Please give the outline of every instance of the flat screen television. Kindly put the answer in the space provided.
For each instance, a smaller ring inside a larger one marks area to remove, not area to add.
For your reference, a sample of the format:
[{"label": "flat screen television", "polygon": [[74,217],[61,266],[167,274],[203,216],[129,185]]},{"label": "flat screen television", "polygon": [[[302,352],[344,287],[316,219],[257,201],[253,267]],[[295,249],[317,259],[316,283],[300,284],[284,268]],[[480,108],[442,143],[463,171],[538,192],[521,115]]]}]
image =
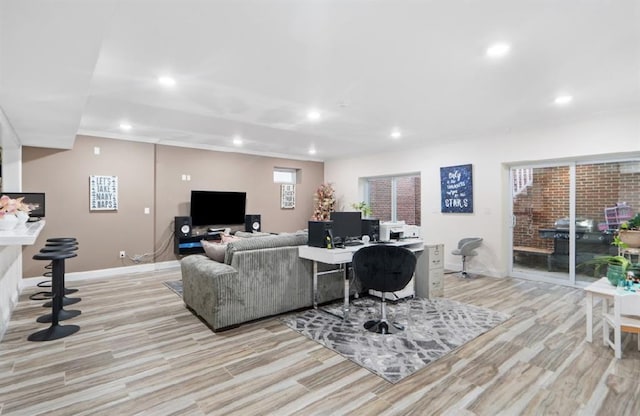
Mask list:
[{"label": "flat screen television", "polygon": [[333,221],[332,226],[332,232],[334,237],[340,237],[344,241],[360,239],[362,235],[361,212],[357,211],[349,212],[330,212],[330,219]]},{"label": "flat screen television", "polygon": [[6,195],[13,199],[24,197],[22,202],[33,206],[32,210],[29,214],[29,217],[34,219],[43,218],[45,217],[45,193],[18,192],[1,192],[0,195]]},{"label": "flat screen television", "polygon": [[191,190],[190,214],[193,226],[220,225],[231,225],[244,224],[245,219],[246,197],[246,192],[207,191]]}]

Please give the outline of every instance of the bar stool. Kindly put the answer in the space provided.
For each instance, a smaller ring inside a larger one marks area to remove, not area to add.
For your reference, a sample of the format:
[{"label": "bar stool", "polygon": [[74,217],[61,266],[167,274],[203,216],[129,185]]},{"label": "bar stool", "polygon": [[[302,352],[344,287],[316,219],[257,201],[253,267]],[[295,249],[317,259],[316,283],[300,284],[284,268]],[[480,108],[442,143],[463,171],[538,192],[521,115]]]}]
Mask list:
[{"label": "bar stool", "polygon": [[[56,238],[52,238],[47,240],[45,247],[57,247],[65,249],[69,249],[73,248],[73,251],[76,251],[78,248],[78,244],[76,238],[64,238],[60,239]],[[76,288],[67,288],[65,284],[65,295],[77,292],[79,290]],[[42,275],[51,277],[51,272],[46,272]],[[68,240],[74,240],[72,241],[66,241]]]},{"label": "bar stool", "polygon": [[63,306],[64,288],[64,265],[65,259],[78,256],[75,252],[65,251],[55,251],[53,252],[41,252],[33,256],[33,260],[48,260],[52,262],[52,286],[53,296],[51,304],[52,308],[51,320],[51,324],[49,328],[35,332],[27,338],[31,341],[48,341],[62,338],[70,335],[76,332],[81,328],[77,325],[67,325],[63,326],[59,324],[59,315]]},{"label": "bar stool", "polygon": [[[77,245],[65,243],[48,243],[41,249],[40,253],[67,252],[75,252],[77,249]],[[58,320],[60,321],[73,318],[81,314],[81,311],[77,310],[68,310],[64,309],[66,299],[66,305],[76,303],[80,300],[70,299],[63,295],[63,306],[58,313]],[[36,321],[42,323],[49,323],[53,321],[53,313],[52,313],[39,316]],[[62,286],[63,288],[63,294],[73,293],[65,287],[64,280],[64,263],[63,266],[63,274],[61,278],[63,282]],[[47,307],[52,306],[52,302],[48,302],[43,305]],[[77,289],[72,290],[77,292]]]},{"label": "bar stool", "polygon": [[[45,245],[39,252],[43,254],[50,253],[55,253],[59,252],[64,253],[73,253],[77,250],[77,246],[71,245],[52,245],[54,246]],[[65,270],[63,261],[62,266],[61,286],[62,284],[62,302],[63,306],[68,306],[80,302],[82,298],[70,298],[66,297],[67,291],[66,293],[64,278]],[[43,307],[52,307],[52,301],[43,303]],[[53,275],[52,280],[53,282]]]},{"label": "bar stool", "polygon": [[[76,238],[70,237],[63,237],[59,238],[50,238],[46,240],[46,247],[55,246],[75,246],[76,251],[78,244]],[[42,274],[50,279],[37,283],[37,286],[41,288],[52,288],[51,279],[51,273],[52,264],[50,263],[44,267],[49,270]],[[28,297],[32,300],[50,300],[52,296],[52,290],[44,291],[36,292]],[[77,292],[79,289],[69,288],[65,288],[65,295]]]}]

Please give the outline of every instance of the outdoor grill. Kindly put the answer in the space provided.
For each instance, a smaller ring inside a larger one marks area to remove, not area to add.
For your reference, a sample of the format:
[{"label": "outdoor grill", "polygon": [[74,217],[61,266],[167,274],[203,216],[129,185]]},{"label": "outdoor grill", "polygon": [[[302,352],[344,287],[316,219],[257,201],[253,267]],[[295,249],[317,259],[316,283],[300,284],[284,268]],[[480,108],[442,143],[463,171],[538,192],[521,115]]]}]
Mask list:
[{"label": "outdoor grill", "polygon": [[[589,260],[598,255],[615,254],[615,248],[610,245],[614,237],[610,232],[604,231],[598,231],[595,220],[584,218],[576,218],[575,223],[576,249],[576,265]],[[554,239],[554,248],[549,260],[549,268],[556,269],[568,270],[569,260],[569,237],[570,219],[565,217],[557,220],[554,224],[554,228],[540,229],[539,234],[541,238]]]}]

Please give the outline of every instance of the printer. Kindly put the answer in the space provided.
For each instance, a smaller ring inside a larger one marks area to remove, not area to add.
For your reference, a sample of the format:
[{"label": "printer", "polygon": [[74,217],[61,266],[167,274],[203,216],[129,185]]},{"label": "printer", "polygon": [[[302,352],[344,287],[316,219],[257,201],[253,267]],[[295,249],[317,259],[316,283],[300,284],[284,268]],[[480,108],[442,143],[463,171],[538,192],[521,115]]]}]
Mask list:
[{"label": "printer", "polygon": [[401,221],[393,222],[389,221],[385,221],[380,223],[380,232],[379,239],[382,241],[396,240],[404,238],[405,225],[405,221]]},{"label": "printer", "polygon": [[398,221],[394,222],[389,221],[385,222],[380,222],[380,235],[379,237],[381,241],[397,240],[405,238],[420,238],[420,227],[416,225],[407,225],[405,221]]},{"label": "printer", "polygon": [[405,225],[404,230],[404,238],[419,238],[420,236],[420,227],[416,225]]}]

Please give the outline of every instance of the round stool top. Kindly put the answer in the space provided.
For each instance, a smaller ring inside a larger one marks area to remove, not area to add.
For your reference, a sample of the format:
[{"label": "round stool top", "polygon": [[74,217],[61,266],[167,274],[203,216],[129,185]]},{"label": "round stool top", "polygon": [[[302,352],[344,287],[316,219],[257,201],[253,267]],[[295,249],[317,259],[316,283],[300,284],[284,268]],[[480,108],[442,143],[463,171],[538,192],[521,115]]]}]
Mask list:
[{"label": "round stool top", "polygon": [[59,237],[57,238],[50,238],[45,241],[49,242],[77,242],[77,239],[73,237]]},{"label": "round stool top", "polygon": [[36,254],[32,257],[35,260],[60,260],[75,257],[78,255],[72,252],[64,251],[57,251],[53,252],[40,253]]},{"label": "round stool top", "polygon": [[78,243],[76,242],[47,242],[44,247],[78,247]]},{"label": "round stool top", "polygon": [[42,248],[41,248],[40,252],[42,253],[59,252],[73,252],[77,250],[77,247],[73,247],[73,246],[69,247],[65,246],[56,246],[52,247],[46,246]]}]

